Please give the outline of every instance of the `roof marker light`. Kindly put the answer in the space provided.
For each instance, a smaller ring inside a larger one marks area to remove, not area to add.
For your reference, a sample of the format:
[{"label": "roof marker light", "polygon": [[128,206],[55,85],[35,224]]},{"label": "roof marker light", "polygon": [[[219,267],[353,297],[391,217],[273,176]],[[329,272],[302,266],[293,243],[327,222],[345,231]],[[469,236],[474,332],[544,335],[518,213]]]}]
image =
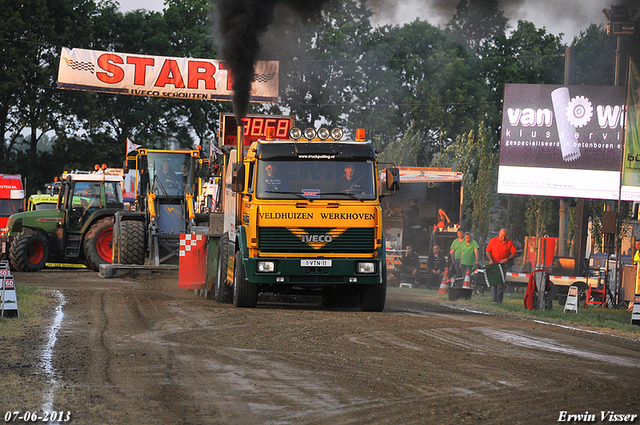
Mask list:
[{"label": "roof marker light", "polygon": [[322,127],[317,131],[318,137],[322,140],[326,140],[330,135],[330,131],[326,128]]},{"label": "roof marker light", "polygon": [[271,140],[275,140],[275,127],[267,127],[266,136],[266,140],[273,141]]},{"label": "roof marker light", "polygon": [[302,132],[299,128],[295,127],[290,130],[290,136],[292,139],[297,140],[301,137],[302,137]]},{"label": "roof marker light", "polygon": [[316,137],[316,133],[315,129],[309,127],[304,130],[304,134],[305,138],[310,140]]}]

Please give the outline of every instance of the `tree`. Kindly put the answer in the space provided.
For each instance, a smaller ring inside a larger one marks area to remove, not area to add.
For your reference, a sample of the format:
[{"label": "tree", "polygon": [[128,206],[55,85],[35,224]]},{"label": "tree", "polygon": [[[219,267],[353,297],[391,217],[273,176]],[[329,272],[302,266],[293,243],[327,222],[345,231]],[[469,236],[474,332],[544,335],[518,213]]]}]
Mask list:
[{"label": "tree", "polygon": [[572,44],[574,51],[574,84],[578,85],[582,84],[610,86],[614,84],[615,55],[616,43],[616,38],[607,36],[604,28],[595,24],[591,24],[585,31],[581,31],[579,36],[575,38]]},{"label": "tree", "polygon": [[539,264],[543,264],[544,260],[541,256],[541,244],[542,238],[546,232],[551,220],[552,212],[551,204],[548,197],[544,197],[532,196],[529,198],[526,215],[526,222],[529,235],[535,235],[536,262],[535,266]]},{"label": "tree", "polygon": [[[314,126],[321,121],[325,121],[331,126],[339,126],[348,122],[347,116],[353,106],[361,103],[360,95],[366,74],[363,69],[362,57],[371,28],[370,20],[371,13],[363,2],[334,0],[327,3],[320,14],[303,26],[296,24],[297,15],[282,13],[276,13],[279,18],[265,38],[263,45],[271,45],[267,52],[271,58],[279,59],[281,64],[281,97],[284,104],[288,105],[296,119],[301,125]],[[275,42],[276,39],[293,41],[293,48],[281,42]]]},{"label": "tree", "polygon": [[479,240],[488,239],[491,228],[491,216],[490,212],[496,200],[497,158],[494,152],[494,145],[484,126],[480,125],[476,131],[471,131],[467,134],[458,137],[455,142],[445,151],[445,155],[456,170],[462,172],[464,176],[463,183],[465,194],[463,207],[467,216],[467,227],[472,229]]},{"label": "tree", "polygon": [[498,36],[504,35],[508,21],[503,12],[499,9],[498,0],[460,0],[456,8],[456,12],[452,19],[447,25],[447,29],[453,36],[457,40],[461,43],[468,45],[472,52],[481,55],[483,51],[487,49]]},{"label": "tree", "polygon": [[398,166],[418,166],[417,159],[422,148],[423,136],[416,128],[415,124],[412,123],[402,138],[400,138],[390,143],[385,151],[381,153],[378,157],[379,162],[387,163],[391,163]]}]

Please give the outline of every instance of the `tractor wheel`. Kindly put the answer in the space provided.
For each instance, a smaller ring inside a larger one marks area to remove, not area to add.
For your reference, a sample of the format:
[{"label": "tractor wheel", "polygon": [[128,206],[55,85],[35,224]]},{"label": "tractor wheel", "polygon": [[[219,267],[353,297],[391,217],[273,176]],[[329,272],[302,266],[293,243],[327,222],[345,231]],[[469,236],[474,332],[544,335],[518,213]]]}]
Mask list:
[{"label": "tractor wheel", "polygon": [[256,306],[258,298],[258,285],[249,282],[246,278],[244,267],[243,268],[241,254],[238,250],[235,255],[234,268],[233,293],[233,303],[235,307],[248,307],[252,308]]},{"label": "tractor wheel", "polygon": [[223,235],[220,240],[219,245],[217,272],[214,296],[215,300],[220,303],[231,303],[233,300],[233,294],[232,289],[227,282],[228,252],[228,235]]},{"label": "tractor wheel", "polygon": [[25,231],[14,238],[11,244],[10,251],[10,260],[13,268],[19,271],[26,272],[32,272],[40,270],[44,267],[49,255],[49,249],[47,237],[43,234],[39,232]]},{"label": "tractor wheel", "polygon": [[381,274],[382,282],[378,284],[363,285],[360,290],[360,303],[362,311],[367,311],[380,312],[384,310],[386,299],[387,284],[386,269],[386,262],[383,257],[382,264],[382,269]]},{"label": "tractor wheel", "polygon": [[98,220],[89,230],[85,235],[84,240],[84,256],[89,268],[94,271],[99,271],[99,264],[112,263],[112,247],[113,233],[114,217],[109,217]]},{"label": "tractor wheel", "polygon": [[145,234],[145,226],[144,222],[136,220],[125,220],[120,223],[121,227],[120,246],[120,260],[122,264],[128,264],[143,265],[145,258],[145,243],[146,239]]}]

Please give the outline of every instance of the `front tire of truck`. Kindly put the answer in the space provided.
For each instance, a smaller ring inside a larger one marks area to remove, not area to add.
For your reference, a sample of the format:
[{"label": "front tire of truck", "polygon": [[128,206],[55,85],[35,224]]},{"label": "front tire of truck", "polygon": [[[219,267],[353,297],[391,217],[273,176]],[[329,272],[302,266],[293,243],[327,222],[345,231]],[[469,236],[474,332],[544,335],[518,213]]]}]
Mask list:
[{"label": "front tire of truck", "polygon": [[113,233],[114,217],[109,217],[98,220],[89,230],[84,237],[84,256],[87,261],[89,268],[94,271],[99,271],[99,264],[112,263],[112,251]]},{"label": "front tire of truck", "polygon": [[362,311],[379,312],[383,311],[386,302],[387,280],[386,260],[383,258],[382,263],[381,278],[382,282],[378,284],[365,285],[360,288],[360,305]]},{"label": "front tire of truck", "polygon": [[242,257],[239,251],[235,253],[234,269],[233,292],[233,303],[235,307],[245,307],[252,308],[257,305],[258,295],[258,285],[248,282],[242,263]]},{"label": "front tire of truck", "polygon": [[13,268],[19,271],[26,272],[34,272],[43,269],[48,258],[49,252],[48,240],[44,234],[38,232],[26,231],[15,237],[11,244],[10,251],[10,260]]},{"label": "front tire of truck", "polygon": [[145,258],[145,225],[143,221],[133,220],[125,220],[120,223],[121,228],[120,241],[120,260],[122,264],[126,264],[143,265]]},{"label": "front tire of truck", "polygon": [[227,276],[228,258],[228,236],[225,235],[220,238],[218,256],[217,273],[215,286],[214,299],[219,303],[231,303],[233,300],[233,293],[226,280]]}]

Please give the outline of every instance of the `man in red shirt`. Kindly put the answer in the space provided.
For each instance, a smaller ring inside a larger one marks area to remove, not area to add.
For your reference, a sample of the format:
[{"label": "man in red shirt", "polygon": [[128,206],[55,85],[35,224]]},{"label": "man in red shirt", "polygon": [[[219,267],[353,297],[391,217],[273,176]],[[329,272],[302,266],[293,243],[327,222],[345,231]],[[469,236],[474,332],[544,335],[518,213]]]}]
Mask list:
[{"label": "man in red shirt", "polygon": [[[507,230],[503,227],[499,232],[498,236],[491,239],[486,248],[486,253],[489,260],[490,264],[498,263],[503,264],[503,270],[507,271],[508,262],[516,256],[516,250],[515,246],[511,240],[507,238]],[[503,285],[495,285],[491,287],[492,298],[492,302],[502,303],[504,290]]]}]

